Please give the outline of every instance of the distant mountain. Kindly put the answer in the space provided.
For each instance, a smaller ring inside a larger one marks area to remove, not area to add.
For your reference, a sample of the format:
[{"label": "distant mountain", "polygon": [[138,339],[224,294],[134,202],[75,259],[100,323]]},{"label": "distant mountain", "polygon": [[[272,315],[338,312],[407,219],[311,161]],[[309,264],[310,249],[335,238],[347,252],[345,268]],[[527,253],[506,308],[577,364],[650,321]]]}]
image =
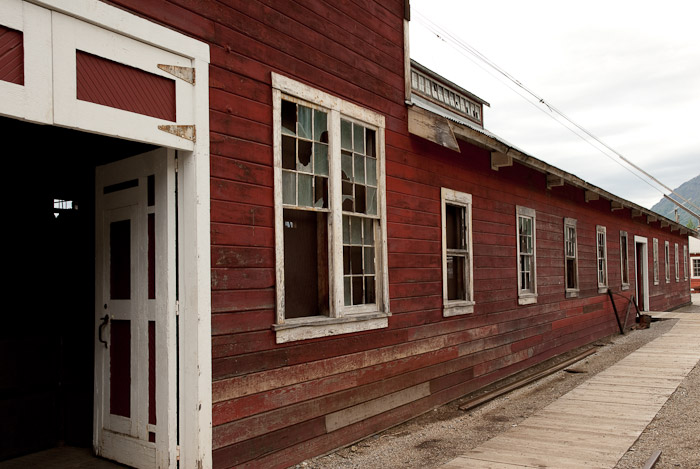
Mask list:
[{"label": "distant mountain", "polygon": [[[677,187],[674,191],[700,208],[700,174]],[[667,199],[663,198],[650,209],[672,220],[675,220],[675,210],[677,206]],[[679,207],[678,211],[679,219],[679,223],[686,226],[691,222],[693,228],[698,228],[697,219],[693,217]],[[684,202],[672,194],[671,197],[682,203]],[[697,213],[697,211],[692,207],[689,208]]]}]

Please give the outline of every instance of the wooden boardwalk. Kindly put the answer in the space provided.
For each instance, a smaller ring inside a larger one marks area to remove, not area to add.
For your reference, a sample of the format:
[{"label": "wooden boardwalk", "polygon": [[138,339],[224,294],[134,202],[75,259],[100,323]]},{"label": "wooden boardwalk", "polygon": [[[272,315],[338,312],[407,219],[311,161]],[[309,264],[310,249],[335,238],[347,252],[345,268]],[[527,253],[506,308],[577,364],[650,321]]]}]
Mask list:
[{"label": "wooden boardwalk", "polygon": [[493,469],[544,468],[612,468],[637,439],[685,377],[700,360],[700,314],[676,312],[655,313],[653,317],[681,319],[669,332],[647,344],[571,391],[520,424],[443,466],[442,469]]}]

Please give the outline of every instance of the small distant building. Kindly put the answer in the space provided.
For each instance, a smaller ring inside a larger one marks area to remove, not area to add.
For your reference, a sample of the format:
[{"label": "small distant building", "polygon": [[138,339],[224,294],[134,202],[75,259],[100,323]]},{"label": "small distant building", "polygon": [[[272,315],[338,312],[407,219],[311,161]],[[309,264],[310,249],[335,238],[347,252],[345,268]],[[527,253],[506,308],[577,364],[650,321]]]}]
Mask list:
[{"label": "small distant building", "polygon": [[688,245],[689,253],[691,290],[694,292],[700,292],[700,239],[690,236]]}]

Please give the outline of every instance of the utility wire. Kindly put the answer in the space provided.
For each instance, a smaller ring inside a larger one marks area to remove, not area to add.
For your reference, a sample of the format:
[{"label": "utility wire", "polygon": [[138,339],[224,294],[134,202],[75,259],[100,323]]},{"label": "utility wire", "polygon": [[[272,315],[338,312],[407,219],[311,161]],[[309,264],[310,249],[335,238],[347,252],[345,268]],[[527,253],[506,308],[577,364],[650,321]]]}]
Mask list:
[{"label": "utility wire", "polygon": [[[652,175],[625,157],[579,124],[575,122],[561,111],[549,103],[510,74],[489,59],[473,47],[429,19],[419,12],[415,12],[418,22],[444,42],[448,43],[459,51],[465,51],[474,56],[496,71],[537,100],[537,103],[545,105],[551,113],[556,114],[585,135],[651,180],[699,211],[697,206],[679,194]],[[610,155],[565,124],[552,115],[544,112],[587,143],[594,147],[605,156],[615,161]],[[630,170],[616,161],[621,166],[651,187],[665,195],[664,193]],[[512,90],[543,112],[542,108],[537,105],[521,93],[509,86]],[[682,208],[696,217],[699,216],[681,205]]]}]

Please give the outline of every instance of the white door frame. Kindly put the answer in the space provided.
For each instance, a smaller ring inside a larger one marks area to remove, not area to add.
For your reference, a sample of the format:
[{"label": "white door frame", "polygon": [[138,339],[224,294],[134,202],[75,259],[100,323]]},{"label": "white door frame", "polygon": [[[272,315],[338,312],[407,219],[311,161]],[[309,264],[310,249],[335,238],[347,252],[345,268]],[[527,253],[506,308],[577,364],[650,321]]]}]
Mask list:
[{"label": "white door frame", "polygon": [[[198,137],[193,141],[172,136],[166,142],[156,126],[144,135],[143,129],[128,130],[128,126],[92,128],[90,122],[75,121],[61,124],[73,128],[131,140],[158,144],[178,150],[179,288],[179,325],[180,335],[179,392],[180,466],[185,467],[210,468],[212,464],[211,323],[210,252],[209,119],[208,69],[210,58],[207,44],[97,0],[2,0],[9,6],[21,6],[11,10],[19,15],[34,15],[39,12],[42,18],[55,16],[59,13],[88,23],[117,36],[129,38],[190,59],[196,78],[191,99],[192,111],[190,115]],[[61,115],[62,109],[54,109],[65,101],[55,95],[67,91],[53,89],[45,83],[34,91],[42,95],[34,96],[30,85],[23,88],[18,85],[0,87],[0,113],[15,118],[47,124],[57,124],[54,115]],[[24,54],[27,67],[46,66],[44,78],[52,80],[52,61],[41,59],[34,54],[47,53],[48,47],[32,47]],[[23,27],[20,20],[11,19],[25,34],[25,41],[33,41],[28,34],[45,30],[37,27]],[[34,101],[42,102],[52,101],[53,106],[43,107],[39,116],[29,109]],[[51,46],[61,46],[66,39],[59,35],[50,39],[58,43]],[[10,107],[5,95],[12,97],[18,96]],[[0,11],[0,20],[4,21],[5,14]]]},{"label": "white door frame", "polygon": [[[644,308],[640,309],[644,311],[649,311],[649,285],[648,262],[648,238],[634,235],[635,251],[635,296],[638,296],[639,292],[639,283],[638,273],[641,269],[642,275],[643,289],[644,293],[643,302]],[[642,265],[638,267],[637,246],[638,244],[642,245]],[[637,303],[639,304],[639,299],[637,299]]]}]

